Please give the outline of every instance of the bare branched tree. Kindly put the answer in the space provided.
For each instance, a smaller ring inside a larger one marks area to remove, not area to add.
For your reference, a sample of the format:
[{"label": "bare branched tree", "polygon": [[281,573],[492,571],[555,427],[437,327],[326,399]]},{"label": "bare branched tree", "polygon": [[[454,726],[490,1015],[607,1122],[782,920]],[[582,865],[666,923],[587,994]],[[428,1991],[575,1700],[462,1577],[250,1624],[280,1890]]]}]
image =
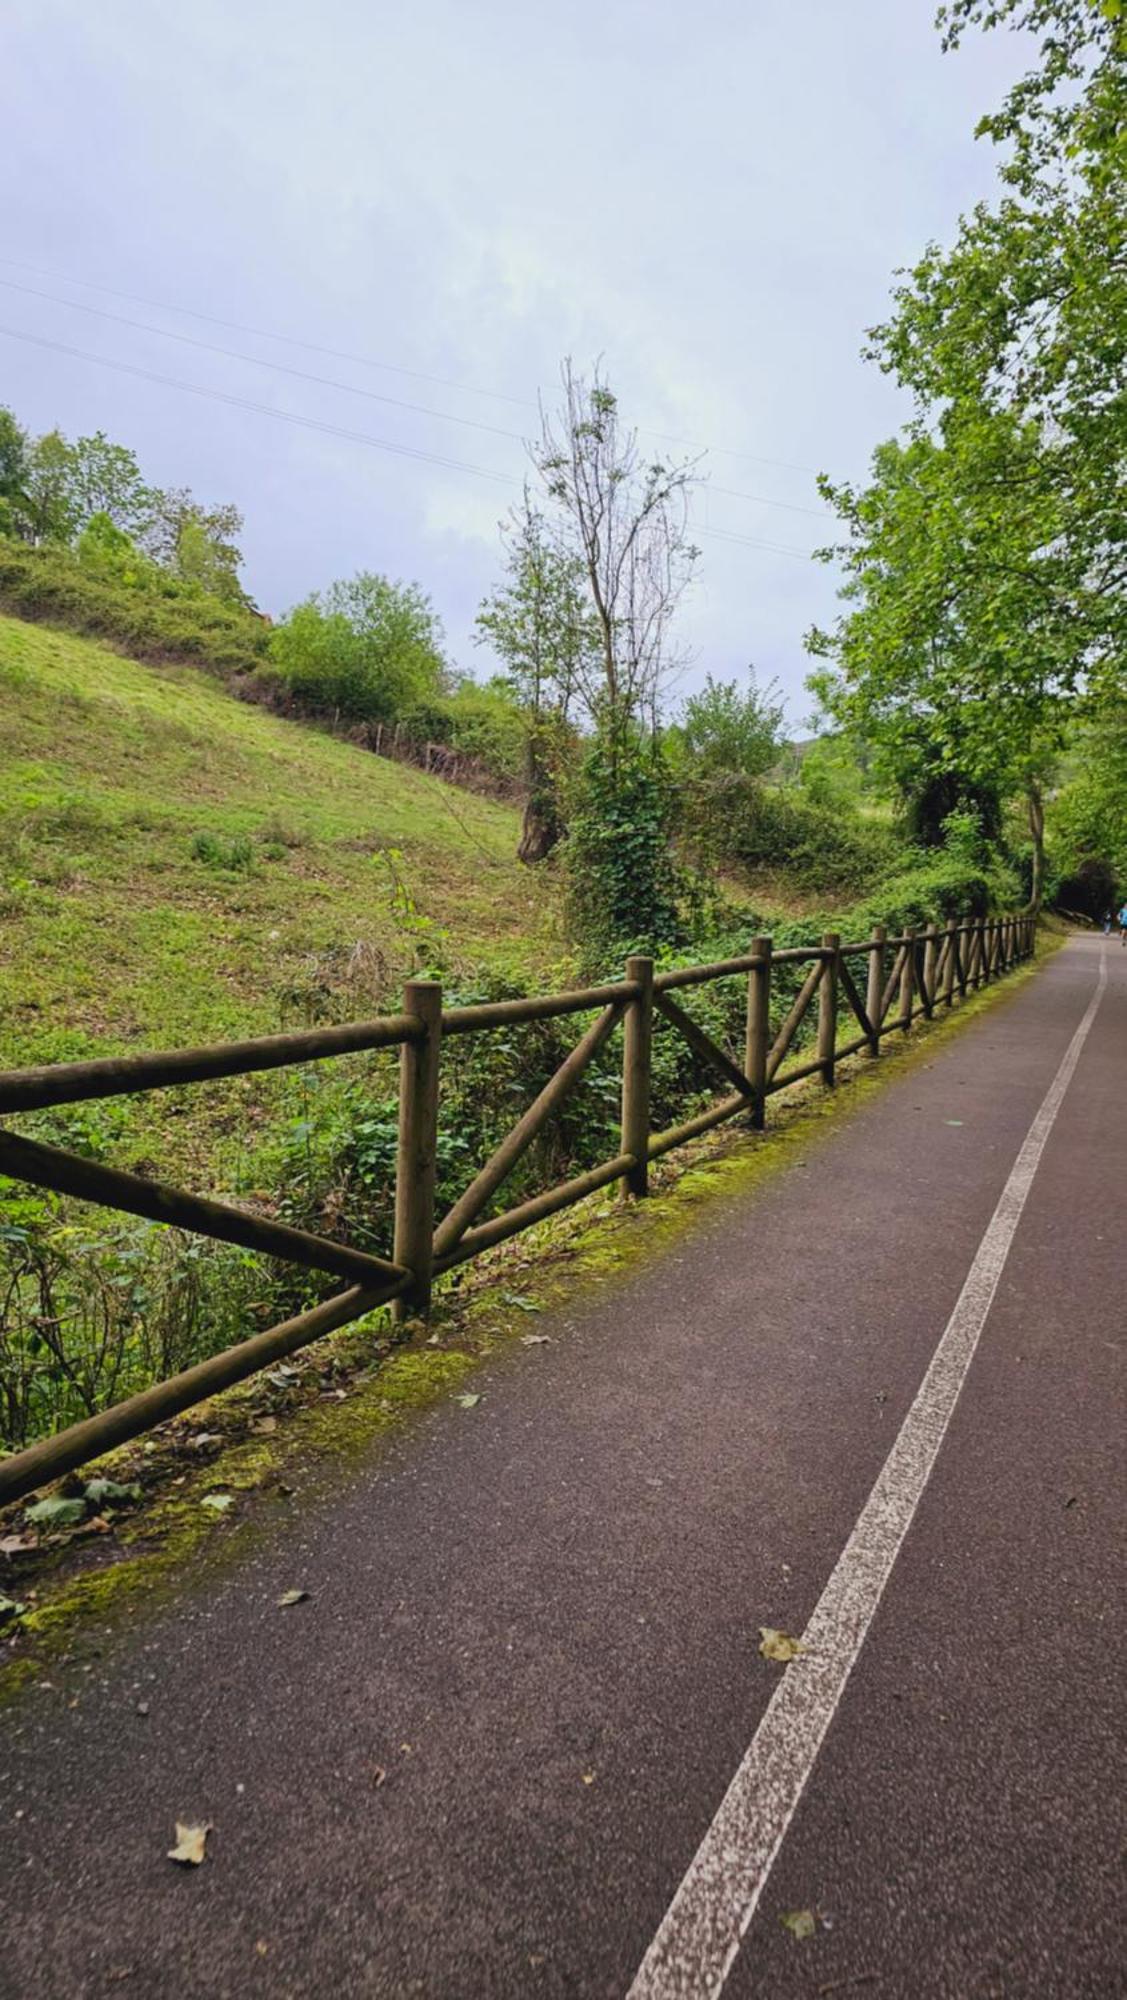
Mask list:
[{"label": "bare branched tree", "polygon": [[698,461],[648,460],[639,448],[636,431],[622,427],[616,398],[596,365],[590,380],[576,372],[569,358],[561,367],[563,402],[555,415],[541,409],[541,435],[528,449],[551,509],[551,526],[561,549],[581,563],[593,609],[599,645],[577,661],[577,691],[587,711],[614,751],[632,727],[653,728],[665,690],[681,663],[670,632],[676,608],[692,576],[699,555],[688,532],[689,504],[698,476]]}]

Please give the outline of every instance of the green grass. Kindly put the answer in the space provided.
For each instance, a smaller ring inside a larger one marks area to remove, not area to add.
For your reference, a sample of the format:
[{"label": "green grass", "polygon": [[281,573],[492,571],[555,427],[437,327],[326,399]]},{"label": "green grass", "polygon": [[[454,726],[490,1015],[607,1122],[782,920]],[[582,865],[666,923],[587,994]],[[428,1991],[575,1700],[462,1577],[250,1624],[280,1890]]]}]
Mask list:
[{"label": "green grass", "polygon": [[296,1012],[320,1005],[326,978],[344,984],[345,1013],[372,1012],[421,960],[535,974],[559,951],[543,892],[514,859],[519,827],[515,811],[233,700],[200,671],[141,665],[89,641],[0,617],[0,906],[6,941],[0,984],[4,1066],[276,1030]]}]

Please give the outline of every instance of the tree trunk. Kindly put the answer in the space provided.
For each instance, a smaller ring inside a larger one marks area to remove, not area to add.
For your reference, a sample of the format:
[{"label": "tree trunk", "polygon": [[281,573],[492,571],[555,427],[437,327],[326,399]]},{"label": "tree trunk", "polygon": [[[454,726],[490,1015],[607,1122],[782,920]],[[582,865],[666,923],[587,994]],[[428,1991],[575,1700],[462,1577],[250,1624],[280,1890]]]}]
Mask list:
[{"label": "tree trunk", "polygon": [[1036,780],[1031,780],[1028,789],[1028,811],[1033,850],[1029,910],[1035,914],[1039,912],[1042,904],[1044,872],[1044,806],[1040,787]]},{"label": "tree trunk", "polygon": [[522,832],[517,852],[519,861],[530,865],[543,860],[555,847],[565,831],[560,811],[554,775],[537,739],[535,726],[529,733],[525,755],[525,771],[528,793],[523,815]]}]

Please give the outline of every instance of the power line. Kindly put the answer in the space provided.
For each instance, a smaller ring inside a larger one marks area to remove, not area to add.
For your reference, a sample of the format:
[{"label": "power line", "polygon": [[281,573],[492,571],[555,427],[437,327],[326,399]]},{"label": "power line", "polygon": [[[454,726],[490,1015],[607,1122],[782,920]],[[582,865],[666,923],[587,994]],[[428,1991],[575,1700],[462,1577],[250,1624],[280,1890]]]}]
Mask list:
[{"label": "power line", "polygon": [[[50,281],[74,285],[165,312],[193,318],[232,330],[296,347],[331,358],[381,370],[526,409],[539,409],[536,401],[407,368],[371,357],[342,350],[181,305],[171,305],[100,283],[48,271],[19,260],[0,256],[0,263]],[[803,464],[707,444],[642,427],[644,434],[686,449],[710,450],[719,455],[816,476],[816,468]]]},{"label": "power line", "polygon": [[515,397],[491,390],[482,390],[466,384],[314,343],[183,306],[170,305],[95,282],[46,271],[14,259],[0,257],[0,263],[52,281],[72,284],[162,311],[190,317],[257,337],[273,340],[332,358],[381,369],[435,385],[447,387],[526,408],[537,407],[529,399]]},{"label": "power line", "polygon": [[[120,325],[208,353],[389,406],[444,421],[523,444],[522,434],[386,395],[356,385],[227,348],[220,345],[38,289],[0,278],[0,287],[43,301],[58,304],[116,325]],[[709,491],[720,495],[819,518],[832,518],[823,509],[814,509],[737,489],[715,486],[709,481]]]},{"label": "power line", "polygon": [[450,469],[470,472],[478,476],[510,485],[519,485],[519,481],[513,476],[416,448],[373,437],[368,434],[295,413],[278,409],[231,393],[170,377],[134,364],[92,353],[70,345],[0,325],[0,334],[165,386],[214,400],[311,430],[357,442],[398,455]]},{"label": "power line", "polygon": [[[285,410],[208,386],[187,382],[128,362],[95,353],[42,336],[0,325],[0,335],[148,381],[299,427],[343,439],[448,470],[461,471],[512,487],[522,483],[515,475],[375,437],[370,434]],[[809,560],[808,552],[727,531],[702,526],[694,531],[705,537],[768,552]]]},{"label": "power line", "polygon": [[61,305],[107,321],[229,359],[270,370],[304,382],[333,389],[385,405],[424,415],[522,443],[522,434],[446,412],[409,402],[355,385],[240,352],[182,333],[138,321],[130,317],[0,278],[0,286],[30,297]]}]

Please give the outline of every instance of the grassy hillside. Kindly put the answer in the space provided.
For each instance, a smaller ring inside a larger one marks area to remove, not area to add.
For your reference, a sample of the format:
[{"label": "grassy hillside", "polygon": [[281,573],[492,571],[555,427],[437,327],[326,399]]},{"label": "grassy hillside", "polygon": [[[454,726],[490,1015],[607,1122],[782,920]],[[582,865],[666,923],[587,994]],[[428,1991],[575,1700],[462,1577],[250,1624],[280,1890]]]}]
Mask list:
[{"label": "grassy hillside", "polygon": [[444,962],[454,974],[471,964],[533,975],[551,960],[552,943],[544,893],[514,859],[519,824],[513,811],[235,701],[200,671],[142,665],[86,640],[0,617],[0,915],[5,940],[0,975],[0,1062],[9,1065],[272,1030],[329,1012],[338,1017],[373,1011],[424,956]]}]

